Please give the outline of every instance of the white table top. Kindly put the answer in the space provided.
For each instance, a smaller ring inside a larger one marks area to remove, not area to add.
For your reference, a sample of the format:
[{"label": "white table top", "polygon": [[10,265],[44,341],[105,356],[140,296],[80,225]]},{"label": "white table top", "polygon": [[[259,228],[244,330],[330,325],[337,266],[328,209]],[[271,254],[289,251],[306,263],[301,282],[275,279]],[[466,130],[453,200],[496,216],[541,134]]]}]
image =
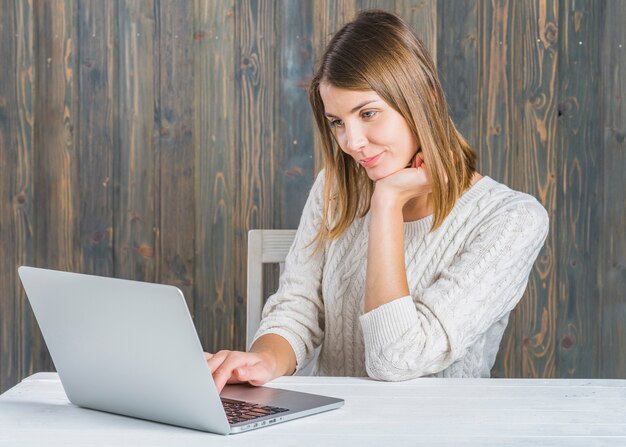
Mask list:
[{"label": "white table top", "polygon": [[0,397],[0,446],[179,446],[307,446],[436,446],[518,446],[525,445],[562,446],[626,446],[626,380],[518,379],[420,379],[405,382],[385,383],[362,378],[284,377],[272,382],[271,386],[344,398],[345,406],[340,409],[241,434],[222,436],[79,408],[69,403],[56,373],[38,373],[26,379]]}]

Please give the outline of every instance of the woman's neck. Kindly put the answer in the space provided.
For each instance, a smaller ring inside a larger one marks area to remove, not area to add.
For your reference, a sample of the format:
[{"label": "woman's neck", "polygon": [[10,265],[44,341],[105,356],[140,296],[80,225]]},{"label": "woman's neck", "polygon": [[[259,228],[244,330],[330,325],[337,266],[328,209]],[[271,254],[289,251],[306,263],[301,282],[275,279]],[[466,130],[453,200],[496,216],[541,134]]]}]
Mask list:
[{"label": "woman's neck", "polygon": [[410,200],[404,205],[403,210],[403,221],[408,222],[415,221],[433,214],[432,199],[432,194],[429,194],[422,196],[417,197]]}]

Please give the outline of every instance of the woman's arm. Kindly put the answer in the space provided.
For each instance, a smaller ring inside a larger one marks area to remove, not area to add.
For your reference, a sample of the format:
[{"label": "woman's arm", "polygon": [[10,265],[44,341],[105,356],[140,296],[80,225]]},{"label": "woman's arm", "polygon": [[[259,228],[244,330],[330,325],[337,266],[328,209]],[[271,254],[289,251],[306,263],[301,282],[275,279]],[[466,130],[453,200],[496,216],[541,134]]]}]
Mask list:
[{"label": "woman's arm", "polygon": [[490,218],[489,223],[455,258],[432,285],[425,289],[419,297],[404,296],[398,299],[386,299],[385,286],[372,290],[382,294],[382,298],[372,297],[369,303],[384,303],[360,317],[364,336],[367,372],[370,376],[382,380],[404,380],[438,372],[465,355],[468,349],[494,324],[506,316],[518,302],[524,292],[532,265],[546,237],[548,226],[547,212],[536,201],[528,200],[499,210]]},{"label": "woman's arm", "polygon": [[366,277],[364,311],[368,312],[382,305],[409,294],[405,264],[404,241],[404,226],[403,207],[412,199],[419,197],[423,199],[432,189],[428,172],[422,158],[422,154],[418,153],[414,159],[413,166],[417,163],[419,167],[406,168],[376,183],[370,206],[370,217],[368,247],[368,257]]},{"label": "woman's arm", "polygon": [[404,242],[404,227],[402,206],[392,201],[378,201],[371,205],[368,246],[368,258],[366,276],[364,311],[368,312],[382,305],[409,294],[405,265]]}]

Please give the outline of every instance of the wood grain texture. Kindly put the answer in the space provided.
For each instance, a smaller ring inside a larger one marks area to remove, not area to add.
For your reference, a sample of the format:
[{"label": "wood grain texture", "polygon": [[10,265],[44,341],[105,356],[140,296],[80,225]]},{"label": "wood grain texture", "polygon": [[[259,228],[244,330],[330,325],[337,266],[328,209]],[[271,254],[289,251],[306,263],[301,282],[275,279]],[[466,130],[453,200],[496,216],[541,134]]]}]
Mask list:
[{"label": "wood grain texture", "polygon": [[119,51],[117,73],[118,146],[116,151],[114,204],[116,211],[114,222],[114,244],[115,276],[153,282],[157,280],[154,250],[158,243],[157,189],[158,173],[156,146],[159,131],[156,119],[157,96],[159,91],[158,76],[158,36],[155,31],[158,12],[154,1],[119,1],[117,30]]},{"label": "wood grain texture", "polygon": [[525,295],[518,306],[516,315],[518,326],[517,340],[522,342],[522,365],[521,374],[525,377],[556,377],[556,313],[558,284],[555,273],[556,255],[556,238],[558,226],[556,212],[556,168],[557,68],[558,43],[553,31],[558,22],[558,1],[541,2],[514,2],[512,12],[513,24],[512,35],[517,36],[514,43],[512,65],[515,82],[512,88],[515,101],[514,109],[516,125],[513,129],[514,143],[507,161],[511,175],[508,185],[515,189],[531,194],[539,200],[546,209],[550,217],[550,232],[531,273]]},{"label": "wood grain texture", "polygon": [[[236,83],[237,118],[239,123],[236,141],[240,177],[235,187],[236,211],[234,218],[235,238],[241,248],[235,254],[235,274],[237,278],[246,278],[246,254],[244,248],[248,230],[254,228],[269,228],[272,224],[272,218],[276,204],[274,199],[275,171],[274,159],[276,155],[278,138],[275,133],[275,115],[277,82],[276,31],[274,25],[276,11],[274,2],[240,0],[236,2],[235,14],[237,18]],[[235,284],[235,330],[233,346],[245,350],[245,282],[237,280]]]},{"label": "wood grain texture", "polygon": [[[33,72],[33,13],[31,5],[21,1],[1,0],[0,5],[0,61],[0,119],[0,280],[3,285],[0,295],[0,393],[19,381],[24,375],[25,353],[30,352],[30,334],[27,330],[33,322],[25,295],[17,274],[17,266],[34,263],[33,206],[33,163],[34,115],[33,92],[34,85]],[[32,362],[26,361],[27,368],[32,368]]]},{"label": "wood grain texture", "polygon": [[[561,178],[557,183],[556,207],[558,212],[556,216],[556,276],[558,287],[556,342],[556,362],[557,374],[561,377],[592,377],[599,359],[597,347],[598,343],[596,326],[599,320],[598,295],[594,273],[598,270],[600,234],[599,229],[601,209],[596,202],[600,195],[601,185],[598,181],[602,176],[602,159],[595,144],[602,140],[599,117],[600,79],[600,53],[604,4],[591,1],[563,2],[559,11],[558,84],[557,168]],[[557,32],[552,26],[549,31]]]},{"label": "wood grain texture", "polygon": [[313,0],[314,47],[316,60],[322,55],[326,46],[334,34],[345,24],[349,21],[355,18],[359,9],[356,0],[340,0],[333,2],[329,2],[322,0]]},{"label": "wood grain texture", "polygon": [[[396,0],[395,12],[398,14],[413,28],[430,52],[435,64],[437,64],[438,53],[437,49],[438,37],[438,32],[437,28],[438,20],[438,15],[437,0]],[[465,6],[460,5],[461,9]]]},{"label": "wood grain texture", "polygon": [[89,0],[77,3],[77,51],[76,64],[77,68],[78,108],[75,125],[77,138],[76,152],[79,175],[79,187],[76,192],[80,195],[80,230],[81,272],[111,277],[114,271],[113,258],[113,166],[115,148],[113,112],[115,108],[115,60],[114,56],[116,3]]},{"label": "wood grain texture", "polygon": [[600,233],[597,277],[600,299],[598,303],[600,313],[597,348],[600,353],[597,375],[601,377],[626,377],[626,356],[623,351],[626,343],[626,173],[626,29],[623,25],[626,21],[626,2],[606,2],[605,19],[600,50],[602,71],[601,80],[601,93],[602,141],[594,143],[603,149],[602,168],[601,186],[602,190],[602,211],[598,232]]},{"label": "wood grain texture", "polygon": [[313,25],[311,21],[314,5],[310,2],[295,2],[291,0],[281,0],[277,20],[278,28],[281,32],[277,40],[280,52],[279,69],[279,100],[276,112],[278,121],[279,149],[277,153],[277,205],[275,209],[274,221],[280,223],[278,228],[290,229],[297,228],[300,218],[298,211],[303,209],[309,191],[313,183],[315,174],[314,145],[314,121],[308,101],[308,86],[314,70]]},{"label": "wood grain texture", "polygon": [[479,51],[480,59],[479,95],[481,99],[478,117],[479,121],[479,142],[476,148],[479,156],[479,170],[484,174],[489,175],[500,181],[509,182],[511,175],[509,171],[510,167],[506,162],[508,152],[513,150],[513,139],[514,117],[512,111],[514,101],[512,97],[512,70],[510,62],[511,57],[512,37],[510,30],[512,18],[512,13],[509,2],[501,0],[494,2],[482,2],[479,19],[480,47]]},{"label": "wood grain texture", "polygon": [[193,4],[189,2],[160,2],[157,31],[159,42],[159,87],[157,103],[159,130],[157,167],[158,171],[157,214],[159,233],[155,255],[158,281],[178,287],[183,292],[190,311],[194,314],[194,299],[193,286],[194,270],[195,198],[194,194],[195,156],[193,141],[193,28],[189,26],[193,21]]},{"label": "wood grain texture", "polygon": [[[34,229],[35,265],[67,271],[81,271],[80,226],[79,210],[80,206],[80,190],[76,132],[78,101],[76,77],[76,3],[71,0],[60,2],[44,1],[34,3],[35,27],[35,47],[37,51],[35,58],[35,80],[34,115],[34,159],[35,173],[33,190],[34,194]],[[23,373],[54,368],[33,315],[25,320],[24,331],[32,339],[32,343],[25,344],[23,354]]]},{"label": "wood grain texture", "polygon": [[196,167],[195,185],[196,195],[196,209],[195,306],[195,323],[205,349],[214,352],[232,345],[235,331],[234,323],[235,301],[241,299],[244,305],[243,295],[235,296],[234,292],[237,279],[235,272],[235,252],[243,248],[243,242],[236,241],[233,224],[237,206],[235,200],[235,186],[239,180],[236,170],[237,150],[235,143],[236,107],[235,96],[235,61],[233,55],[235,51],[235,7],[233,2],[208,2],[197,0],[194,5],[195,26],[194,31],[194,139]]},{"label": "wood grain texture", "polygon": [[[314,121],[308,101],[308,85],[313,75],[314,64],[313,41],[313,25],[311,21],[314,5],[310,2],[299,2],[291,0],[283,0],[278,3],[276,12],[277,36],[277,100],[275,105],[277,150],[274,159],[276,186],[274,190],[273,228],[292,229],[298,226],[302,209],[314,180],[315,170]],[[279,266],[274,264],[263,265],[263,296],[267,298],[278,289]]]},{"label": "wood grain texture", "polygon": [[[397,3],[401,2],[406,4],[406,1],[400,0],[357,0],[356,5],[357,13],[363,10],[383,10],[392,12],[397,10]],[[349,21],[352,18],[348,17]],[[412,3],[416,3],[414,0]]]},{"label": "wood grain texture", "polygon": [[441,0],[437,3],[438,39],[437,48],[446,49],[437,55],[437,65],[442,84],[447,96],[449,111],[457,128],[474,148],[478,142],[478,103],[480,99],[478,94],[479,68],[478,46],[479,42],[478,17],[480,4],[478,0],[458,2],[451,2],[447,0]]},{"label": "wood grain texture", "polygon": [[[509,166],[506,162],[508,153],[514,148],[513,130],[515,123],[513,113],[514,100],[511,96],[511,87],[513,83],[510,61],[512,44],[510,3],[506,1],[488,2],[482,1],[477,18],[479,42],[478,51],[478,91],[477,138],[475,149],[478,155],[478,171],[506,184],[510,179]],[[498,377],[506,376],[512,372],[521,370],[521,349],[519,342],[517,317],[518,312],[514,310],[509,319],[509,323],[500,346],[500,351],[491,373]]]},{"label": "wood grain texture", "polygon": [[[328,41],[337,30],[364,8],[397,11],[427,44],[437,62],[455,122],[479,154],[479,172],[538,198],[551,214],[551,232],[533,270],[524,298],[512,314],[491,375],[507,377],[626,377],[626,357],[622,353],[626,338],[626,173],[625,139],[626,3],[554,0],[399,0],[277,1],[245,0],[180,2],[173,0],[0,0],[0,217],[0,392],[30,373],[53,368],[15,269],[23,264],[173,284],[183,289],[203,345],[207,350],[242,349],[245,343],[246,239],[250,228],[295,228],[315,174],[322,168],[322,156],[307,99],[308,81]],[[265,296],[277,287],[272,268],[264,273]]]}]

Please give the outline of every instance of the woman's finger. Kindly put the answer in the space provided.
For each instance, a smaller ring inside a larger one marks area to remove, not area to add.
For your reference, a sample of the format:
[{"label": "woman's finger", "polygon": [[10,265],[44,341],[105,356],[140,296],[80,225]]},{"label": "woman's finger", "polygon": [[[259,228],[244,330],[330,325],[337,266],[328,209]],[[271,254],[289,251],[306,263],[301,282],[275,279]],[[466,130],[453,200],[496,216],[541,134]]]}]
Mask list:
[{"label": "woman's finger", "polygon": [[272,379],[271,371],[270,371],[268,366],[264,362],[260,362],[252,367],[246,368],[244,374],[244,380],[254,386],[261,386],[265,384]]},{"label": "woman's finger", "polygon": [[213,355],[208,359],[207,358],[207,363],[210,369],[211,373],[214,373],[216,370],[224,362],[228,355],[229,351],[219,351],[219,352]]},{"label": "woman's finger", "polygon": [[232,384],[246,382],[256,386],[266,383],[272,378],[269,365],[257,354],[251,353],[233,352],[228,357],[215,372],[213,376],[219,393],[227,383]]},{"label": "woman's finger", "polygon": [[248,367],[242,366],[243,367],[238,367],[234,369],[231,373],[231,377],[228,379],[227,384],[231,384],[240,383],[248,381],[250,375],[250,371]]},{"label": "woman's finger", "polygon": [[271,373],[267,365],[264,362],[260,361],[253,365],[239,367],[234,370],[230,380],[226,383],[236,383],[247,382],[254,386],[260,386],[265,384],[272,378]]},{"label": "woman's finger", "polygon": [[234,371],[238,368],[248,366],[250,360],[250,354],[238,352],[230,352],[226,359],[221,363],[217,369],[213,371],[213,376],[218,392],[221,392],[226,383],[235,383],[239,380]]}]

